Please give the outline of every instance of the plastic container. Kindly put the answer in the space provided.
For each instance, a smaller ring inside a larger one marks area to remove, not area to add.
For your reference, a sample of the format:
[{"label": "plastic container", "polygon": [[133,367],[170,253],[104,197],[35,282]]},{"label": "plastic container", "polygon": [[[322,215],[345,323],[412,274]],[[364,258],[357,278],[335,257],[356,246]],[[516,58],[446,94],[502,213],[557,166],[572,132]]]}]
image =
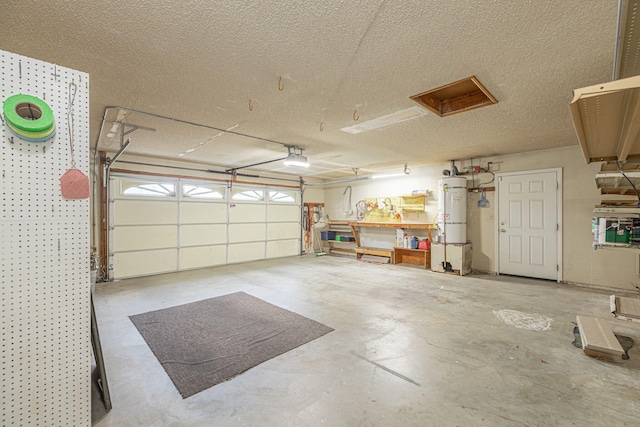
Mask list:
[{"label": "plastic container", "polygon": [[336,238],[336,232],[330,231],[321,231],[321,240],[335,240]]},{"label": "plastic container", "polygon": [[429,239],[424,239],[418,243],[418,249],[426,250],[430,250],[431,246]]}]

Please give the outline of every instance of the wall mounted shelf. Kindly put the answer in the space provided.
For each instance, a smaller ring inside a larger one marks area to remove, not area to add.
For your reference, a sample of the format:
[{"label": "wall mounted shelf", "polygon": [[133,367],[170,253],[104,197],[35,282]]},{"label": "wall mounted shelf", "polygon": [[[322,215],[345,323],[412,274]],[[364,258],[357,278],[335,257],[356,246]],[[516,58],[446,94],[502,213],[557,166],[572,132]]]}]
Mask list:
[{"label": "wall mounted shelf", "polygon": [[573,122],[586,162],[590,163],[594,161],[624,161],[636,159],[640,159],[640,75],[574,90],[573,99],[569,105]]},{"label": "wall mounted shelf", "polygon": [[400,197],[401,201],[400,208],[402,211],[416,213],[421,213],[425,211],[425,195],[404,195]]}]

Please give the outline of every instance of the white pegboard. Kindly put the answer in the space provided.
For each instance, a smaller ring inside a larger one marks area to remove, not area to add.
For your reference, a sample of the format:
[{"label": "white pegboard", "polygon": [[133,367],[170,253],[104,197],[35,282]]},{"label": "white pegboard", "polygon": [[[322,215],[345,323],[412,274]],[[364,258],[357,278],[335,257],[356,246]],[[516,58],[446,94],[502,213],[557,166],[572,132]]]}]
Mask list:
[{"label": "white pegboard", "polygon": [[3,349],[0,355],[0,426],[87,426],[91,424],[90,387],[91,355],[90,351],[89,252],[89,199],[67,200],[62,198],[59,179],[71,165],[67,119],[69,84],[72,80],[78,86],[74,106],[74,143],[76,167],[89,175],[89,80],[87,74],[0,50],[0,103],[12,95],[20,93],[36,96],[44,100],[53,110],[57,130],[54,139],[43,143],[26,142],[13,135],[4,123],[0,122],[0,256],[0,315],[2,319],[0,333]]}]

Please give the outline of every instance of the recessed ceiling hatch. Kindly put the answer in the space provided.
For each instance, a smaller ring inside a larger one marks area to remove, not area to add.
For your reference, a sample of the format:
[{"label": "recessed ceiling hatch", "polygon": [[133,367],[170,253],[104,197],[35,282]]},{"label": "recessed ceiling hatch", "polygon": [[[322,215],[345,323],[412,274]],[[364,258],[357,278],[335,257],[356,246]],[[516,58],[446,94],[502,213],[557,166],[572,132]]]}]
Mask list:
[{"label": "recessed ceiling hatch", "polygon": [[409,97],[414,101],[438,115],[442,117],[494,104],[498,102],[480,82],[475,76],[467,78]]}]

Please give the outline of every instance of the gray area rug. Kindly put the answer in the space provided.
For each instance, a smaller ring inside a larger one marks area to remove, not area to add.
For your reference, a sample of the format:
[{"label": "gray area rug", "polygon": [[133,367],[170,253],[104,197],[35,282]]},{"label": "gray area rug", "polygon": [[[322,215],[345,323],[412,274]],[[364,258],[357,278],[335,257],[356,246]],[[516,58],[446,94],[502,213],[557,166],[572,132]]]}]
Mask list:
[{"label": "gray area rug", "polygon": [[186,398],[221,382],[228,380],[261,363],[326,334],[334,330],[315,321],[271,304],[243,292],[238,292],[218,297],[132,316],[130,318],[182,396]]}]

